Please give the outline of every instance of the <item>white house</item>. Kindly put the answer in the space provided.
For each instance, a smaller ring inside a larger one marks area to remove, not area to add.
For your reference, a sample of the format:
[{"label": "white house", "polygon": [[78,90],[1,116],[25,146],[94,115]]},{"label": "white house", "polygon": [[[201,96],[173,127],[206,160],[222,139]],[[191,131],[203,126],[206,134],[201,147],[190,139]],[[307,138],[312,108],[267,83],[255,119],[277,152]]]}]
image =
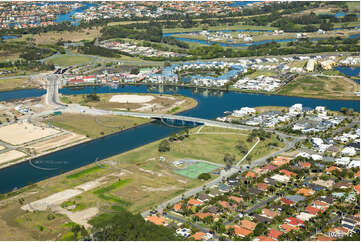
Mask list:
[{"label": "white house", "polygon": [[255,114],[256,112],[257,111],[253,108],[245,107],[243,107],[239,110],[234,110],[232,114],[233,115],[231,116],[240,117],[251,114]]},{"label": "white house", "polygon": [[289,108],[289,113],[292,115],[297,115],[301,113],[302,111],[302,104],[295,104]]},{"label": "white house", "polygon": [[341,151],[342,155],[352,156],[356,155],[356,151],[354,147],[346,147]]}]

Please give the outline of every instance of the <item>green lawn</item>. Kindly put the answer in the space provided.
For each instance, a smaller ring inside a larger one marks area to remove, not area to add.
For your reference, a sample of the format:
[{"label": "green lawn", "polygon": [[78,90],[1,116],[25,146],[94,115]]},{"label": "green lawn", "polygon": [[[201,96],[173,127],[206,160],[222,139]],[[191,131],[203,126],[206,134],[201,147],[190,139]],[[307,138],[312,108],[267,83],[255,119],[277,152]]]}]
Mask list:
[{"label": "green lawn", "polygon": [[186,164],[186,167],[182,169],[178,169],[174,170],[175,173],[180,175],[194,179],[196,179],[200,174],[204,173],[208,173],[218,168],[217,166],[213,165],[203,162],[195,162],[197,163],[190,164]]},{"label": "green lawn", "polygon": [[76,65],[85,64],[91,62],[93,58],[92,58],[88,56],[79,56],[61,55],[63,56],[59,56],[49,59],[46,63],[62,66]]},{"label": "green lawn", "polygon": [[47,122],[54,126],[68,130],[76,133],[85,135],[91,138],[96,138],[107,135],[127,129],[138,125],[146,123],[150,121],[149,119],[138,118],[134,117],[114,116],[97,116],[78,114],[72,114],[64,113],[61,115],[55,116],[46,121]]},{"label": "green lawn", "polygon": [[[242,25],[226,26],[222,25],[224,26],[215,26],[207,27],[207,30],[233,30],[242,29],[261,30],[274,30],[279,28],[267,26],[260,26],[246,25]],[[205,29],[202,27],[195,27],[193,28],[173,28],[163,29],[163,33],[169,33],[182,32],[186,32],[201,31]]]},{"label": "green lawn", "polygon": [[355,11],[360,12],[360,1],[347,1],[346,4],[349,10],[351,11]]},{"label": "green lawn", "polygon": [[354,93],[358,91],[360,86],[353,81],[347,78],[343,77],[321,76],[313,77],[315,76],[300,76],[283,87],[277,94],[285,95],[318,98],[330,99],[353,100],[359,100],[359,97]]}]

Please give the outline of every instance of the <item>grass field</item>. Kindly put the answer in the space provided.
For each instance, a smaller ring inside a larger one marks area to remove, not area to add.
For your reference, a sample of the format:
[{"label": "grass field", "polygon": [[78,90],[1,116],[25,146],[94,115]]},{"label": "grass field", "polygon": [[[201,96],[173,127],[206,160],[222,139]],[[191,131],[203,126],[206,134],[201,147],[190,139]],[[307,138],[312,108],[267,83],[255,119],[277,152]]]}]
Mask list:
[{"label": "grass field", "polygon": [[354,93],[359,91],[359,85],[353,81],[345,77],[318,76],[317,77],[311,76],[300,76],[282,88],[277,94],[295,96],[309,97],[318,98],[330,99],[349,100],[359,100],[359,97]]},{"label": "grass field", "polygon": [[72,114],[64,113],[61,115],[57,116],[50,118],[52,119],[47,120],[51,125],[71,131],[76,133],[85,135],[91,138],[96,138],[107,135],[127,129],[135,126],[149,122],[149,119],[138,118],[134,117],[112,116],[96,116],[77,114]]},{"label": "grass field", "polygon": [[51,31],[46,33],[34,34],[24,34],[21,38],[10,40],[13,41],[24,41],[28,39],[29,38],[34,39],[34,43],[39,44],[53,44],[61,40],[66,42],[67,41],[78,42],[82,40],[92,40],[99,36],[101,28],[94,27],[91,29],[86,29],[78,31],[68,32],[70,31]]},{"label": "grass field", "polygon": [[186,164],[186,167],[181,169],[178,169],[174,170],[175,173],[180,175],[194,179],[196,179],[200,174],[204,173],[208,173],[218,168],[217,166],[213,165],[203,162],[195,162],[197,163],[190,164]]},{"label": "grass field", "polygon": [[242,25],[234,25],[232,26],[215,26],[205,27],[187,28],[173,28],[163,29],[163,33],[169,33],[184,32],[188,32],[201,31],[206,29],[207,30],[217,31],[218,30],[232,30],[243,29],[262,30],[275,30],[279,28],[267,26],[262,26]]},{"label": "grass field", "polygon": [[347,1],[346,4],[349,10],[352,11],[357,11],[359,14],[360,10],[360,2],[358,1]]},{"label": "grass field", "polygon": [[30,82],[28,78],[11,78],[7,79],[0,79],[0,92],[2,91],[6,91],[10,90],[19,89],[31,88],[36,86],[35,84]]},{"label": "grass field", "polygon": [[92,57],[86,56],[77,56],[64,55],[60,56],[57,56],[47,61],[47,63],[62,66],[76,65],[85,64],[90,62],[94,59]]},{"label": "grass field", "polygon": [[[247,131],[241,131],[211,127],[203,127],[200,134],[194,134],[200,127],[191,130],[191,136],[179,142],[171,142],[171,152],[161,153],[158,150],[159,141],[154,142],[93,164],[44,180],[16,195],[7,199],[2,199],[0,206],[0,233],[3,240],[59,240],[63,238],[72,238],[70,220],[65,216],[55,214],[55,219],[48,219],[50,211],[28,213],[20,209],[20,198],[24,199],[26,203],[38,200],[53,194],[99,178],[107,176],[105,184],[100,187],[84,192],[65,204],[76,204],[76,211],[94,207],[99,208],[100,213],[109,211],[113,207],[124,207],[132,212],[142,212],[178,195],[191,188],[203,185],[205,181],[184,177],[173,172],[174,168],[172,161],[196,157],[202,160],[212,159],[222,163],[223,155],[218,155],[227,152],[242,157],[234,147],[237,140],[246,138],[243,134]],[[252,153],[255,160],[257,152],[265,154],[274,150],[269,144],[272,140],[267,140],[260,143]],[[210,132],[220,132],[228,134],[206,134]],[[91,119],[88,117],[84,119],[91,123]],[[94,169],[101,165],[103,169]],[[161,155],[166,160],[160,160]],[[246,145],[251,146],[255,141]],[[212,158],[218,153],[216,159]],[[214,140],[211,144],[208,140]],[[200,144],[194,147],[196,143]]]}]

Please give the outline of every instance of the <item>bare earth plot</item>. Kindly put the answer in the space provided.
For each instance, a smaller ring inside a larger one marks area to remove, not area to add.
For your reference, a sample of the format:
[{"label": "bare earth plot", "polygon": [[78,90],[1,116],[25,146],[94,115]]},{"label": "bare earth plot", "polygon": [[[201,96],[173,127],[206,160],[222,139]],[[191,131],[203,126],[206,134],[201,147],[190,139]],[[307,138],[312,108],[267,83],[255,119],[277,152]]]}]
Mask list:
[{"label": "bare earth plot", "polygon": [[39,127],[29,123],[17,123],[6,126],[0,128],[0,140],[1,140],[10,144],[15,145],[20,145],[26,143],[43,138],[49,136],[59,133],[60,131],[50,128],[43,127]]},{"label": "bare earth plot", "polygon": [[59,136],[43,141],[39,142],[29,146],[29,148],[31,148],[35,149],[37,153],[45,152],[49,150],[55,148],[53,147],[58,147],[66,145],[77,142],[82,140],[87,139],[87,137],[82,135],[80,135],[73,133],[69,133],[64,135]]},{"label": "bare earth plot", "polygon": [[25,157],[27,155],[22,152],[16,150],[12,150],[7,152],[1,153],[0,154],[0,164],[2,164]]}]

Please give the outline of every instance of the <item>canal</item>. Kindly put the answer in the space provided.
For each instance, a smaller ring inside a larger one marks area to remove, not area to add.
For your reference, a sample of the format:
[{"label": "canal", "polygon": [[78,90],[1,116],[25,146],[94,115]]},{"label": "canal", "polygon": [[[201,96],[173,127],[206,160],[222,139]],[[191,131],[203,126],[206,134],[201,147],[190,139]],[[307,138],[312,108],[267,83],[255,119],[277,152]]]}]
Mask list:
[{"label": "canal", "polygon": [[[104,159],[112,156],[141,146],[168,136],[180,129],[167,127],[157,123],[150,123],[122,132],[113,134],[100,139],[95,140],[34,159],[32,163],[26,162],[0,170],[0,193],[6,193],[29,184],[34,183],[86,165],[92,163],[96,160]],[[171,86],[165,87],[139,85],[141,86],[121,86],[114,88],[107,86],[96,87],[97,93],[160,93],[173,94],[175,93],[194,98],[198,101],[198,106],[194,109],[183,112],[182,115],[211,119],[224,115],[224,111],[230,111],[246,106],[250,107],[261,106],[290,106],[296,103],[301,103],[306,107],[313,108],[320,105],[325,106],[331,110],[338,110],[342,107],[352,108],[358,112],[360,109],[360,101],[348,101],[328,100],[294,97],[271,95],[241,93],[237,92],[222,92],[214,90],[199,88],[183,88]],[[0,100],[9,100],[15,98],[37,97],[43,95],[44,91],[36,89],[22,90],[0,93]],[[80,89],[68,88],[63,88],[59,92],[63,94],[85,94],[93,92],[94,87],[89,86]],[[51,168],[51,170],[44,170],[33,167],[34,164],[36,167]]]}]

